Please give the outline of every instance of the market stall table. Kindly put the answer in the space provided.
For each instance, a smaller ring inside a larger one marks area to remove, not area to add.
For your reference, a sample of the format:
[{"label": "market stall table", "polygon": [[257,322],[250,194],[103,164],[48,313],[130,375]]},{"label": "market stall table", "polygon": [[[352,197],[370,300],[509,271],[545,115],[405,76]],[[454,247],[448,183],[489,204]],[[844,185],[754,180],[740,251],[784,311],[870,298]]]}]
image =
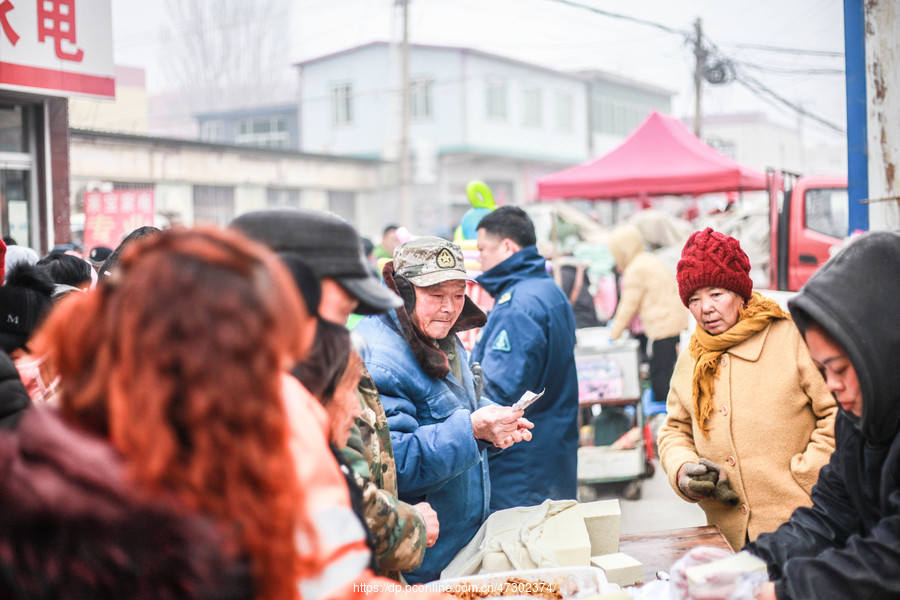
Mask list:
[{"label": "market stall table", "polygon": [[720,530],[714,525],[620,535],[619,550],[641,562],[643,566],[643,579],[645,583],[655,579],[658,570],[669,571],[672,565],[686,552],[698,546],[709,546],[734,551]]}]

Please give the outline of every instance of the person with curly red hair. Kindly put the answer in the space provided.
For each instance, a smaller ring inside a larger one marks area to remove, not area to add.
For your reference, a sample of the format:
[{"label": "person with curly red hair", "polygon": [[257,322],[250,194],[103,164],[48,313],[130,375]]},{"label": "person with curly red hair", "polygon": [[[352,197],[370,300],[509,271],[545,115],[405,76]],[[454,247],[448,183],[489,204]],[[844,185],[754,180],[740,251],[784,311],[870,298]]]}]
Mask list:
[{"label": "person with curly red hair", "polygon": [[[437,598],[443,595],[429,590],[411,591],[371,572],[364,536],[342,539],[353,519],[346,482],[328,447],[329,416],[316,399],[287,371],[308,355],[315,337],[316,320],[310,316],[287,269],[274,253],[237,232],[210,228],[168,230],[133,243],[104,282],[87,293],[67,297],[57,305],[35,337],[33,347],[59,379],[61,415],[67,422],[107,438],[123,457],[126,479],[149,497],[174,495],[190,508],[216,519],[231,547],[249,559],[256,599],[345,600],[364,596]],[[362,562],[361,568],[347,569],[343,559]]]},{"label": "person with curly red hair", "polygon": [[124,458],[126,476],[147,494],[173,493],[188,506],[215,517],[232,543],[249,557],[257,598],[267,600],[298,599],[297,581],[320,568],[311,557],[298,555],[297,536],[314,541],[315,535],[303,506],[306,491],[300,486],[289,445],[290,425],[281,390],[285,370],[306,355],[313,340],[315,323],[308,314],[288,272],[272,253],[236,233],[216,229],[168,230],[126,249],[116,273],[102,287],[61,301],[35,339],[35,352],[45,355],[60,379],[60,409],[65,420],[108,438]]}]

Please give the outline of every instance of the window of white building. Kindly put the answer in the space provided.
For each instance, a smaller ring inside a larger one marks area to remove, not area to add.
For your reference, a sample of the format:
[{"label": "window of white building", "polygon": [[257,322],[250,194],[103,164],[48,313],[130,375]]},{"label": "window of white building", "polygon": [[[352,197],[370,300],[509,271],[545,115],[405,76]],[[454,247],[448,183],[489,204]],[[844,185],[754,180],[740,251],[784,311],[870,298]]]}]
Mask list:
[{"label": "window of white building", "polygon": [[235,143],[239,145],[256,146],[275,148],[286,148],[289,143],[287,120],[282,117],[270,117],[253,117],[241,120],[238,125],[238,131],[235,137]]},{"label": "window of white building", "polygon": [[420,120],[429,118],[433,116],[433,88],[434,80],[430,77],[413,79],[410,83],[410,118]]},{"label": "window of white building", "polygon": [[574,125],[573,119],[574,105],[574,100],[571,94],[559,92],[556,97],[556,129],[561,132],[572,132]]},{"label": "window of white building", "polygon": [[217,142],[224,141],[224,127],[222,122],[218,120],[211,120],[205,121],[201,124],[201,140],[209,142]]},{"label": "window of white building", "polygon": [[507,85],[505,81],[497,78],[490,78],[486,84],[486,114],[488,118],[506,121],[507,117]]},{"label": "window of white building", "polygon": [[339,83],[337,84],[332,84],[331,91],[332,117],[332,123],[338,126],[353,124],[353,93],[352,84],[348,83]]},{"label": "window of white building", "polygon": [[540,127],[542,124],[541,113],[542,115],[542,99],[541,90],[537,88],[525,88],[523,91],[523,125],[527,126]]}]

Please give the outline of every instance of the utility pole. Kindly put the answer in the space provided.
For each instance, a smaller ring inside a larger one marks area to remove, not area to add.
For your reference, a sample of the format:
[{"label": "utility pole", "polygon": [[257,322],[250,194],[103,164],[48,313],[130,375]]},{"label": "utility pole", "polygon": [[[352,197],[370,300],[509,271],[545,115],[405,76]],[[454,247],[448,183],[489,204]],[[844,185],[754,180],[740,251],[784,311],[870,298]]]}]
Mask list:
[{"label": "utility pole", "polygon": [[414,227],[412,220],[411,177],[409,130],[409,40],[408,28],[409,0],[396,0],[402,7],[402,36],[400,57],[401,63],[401,112],[400,119],[401,127],[399,148],[400,170],[400,192],[401,224],[410,228]]},{"label": "utility pole", "polygon": [[703,47],[702,40],[702,27],[701,18],[698,17],[695,22],[694,54],[695,58],[694,80],[695,94],[695,103],[694,132],[697,137],[701,137],[701,126],[702,112],[701,108],[702,88],[702,83],[704,75],[706,53]]},{"label": "utility pole", "polygon": [[805,159],[805,149],[803,112],[804,102],[798,100],[797,105],[799,109],[797,112],[797,129],[798,133],[800,157],[799,164],[802,173],[808,171]]}]

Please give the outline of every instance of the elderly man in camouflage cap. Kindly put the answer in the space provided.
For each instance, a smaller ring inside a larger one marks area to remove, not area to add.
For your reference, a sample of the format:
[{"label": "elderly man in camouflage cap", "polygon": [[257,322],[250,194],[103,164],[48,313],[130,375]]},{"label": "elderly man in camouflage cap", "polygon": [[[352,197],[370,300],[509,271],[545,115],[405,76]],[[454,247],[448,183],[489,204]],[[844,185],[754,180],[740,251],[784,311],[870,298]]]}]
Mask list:
[{"label": "elderly man in camouflage cap", "polygon": [[468,367],[467,354],[456,333],[485,324],[486,316],[465,294],[468,277],[460,247],[438,237],[422,237],[400,245],[383,271],[385,283],[402,297],[405,305],[389,313],[365,317],[355,329],[367,342],[365,362],[378,390],[386,412],[396,460],[400,499],[409,502],[428,501],[437,512],[442,528],[436,544],[427,550],[421,567],[404,575],[411,584],[435,580],[456,553],[472,538],[489,514],[490,489],[487,454],[531,438],[531,423],[522,417],[524,411],[496,405],[479,396],[472,372]]}]

